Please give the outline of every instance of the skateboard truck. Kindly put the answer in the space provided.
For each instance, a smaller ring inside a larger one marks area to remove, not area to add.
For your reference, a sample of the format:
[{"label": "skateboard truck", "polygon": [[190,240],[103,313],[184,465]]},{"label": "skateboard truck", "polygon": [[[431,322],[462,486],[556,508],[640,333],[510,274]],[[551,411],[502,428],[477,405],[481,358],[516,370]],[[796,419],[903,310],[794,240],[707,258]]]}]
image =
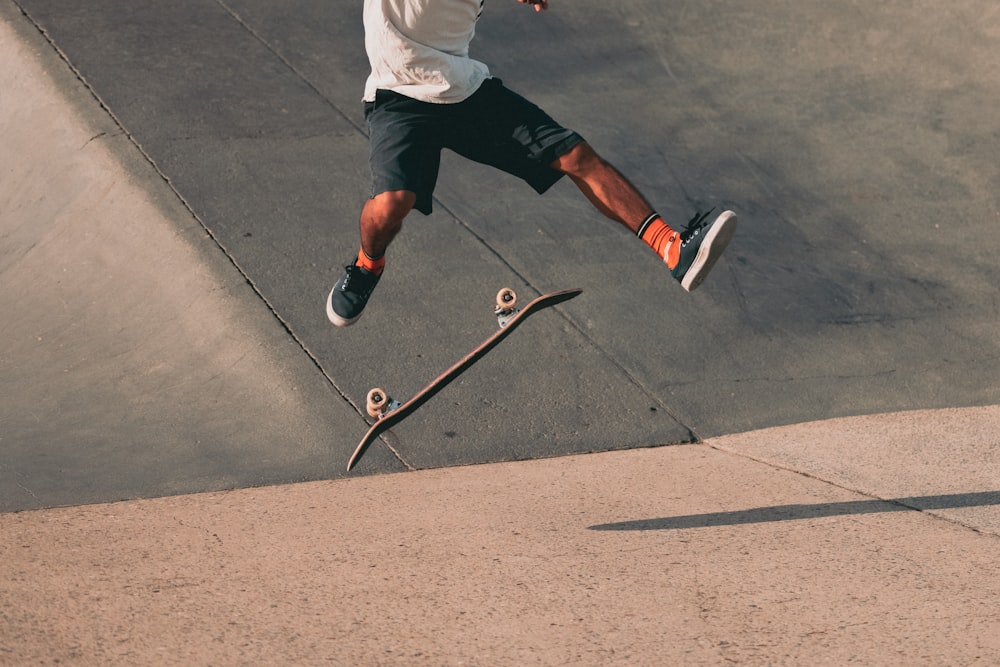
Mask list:
[{"label": "skateboard truck", "polygon": [[366,400],[366,410],[369,416],[376,419],[381,419],[399,407],[402,403],[390,397],[382,388],[374,388],[368,392]]},{"label": "skateboard truck", "polygon": [[510,321],[521,311],[517,306],[517,296],[513,289],[509,288],[503,288],[497,293],[494,311],[501,329],[505,328]]}]

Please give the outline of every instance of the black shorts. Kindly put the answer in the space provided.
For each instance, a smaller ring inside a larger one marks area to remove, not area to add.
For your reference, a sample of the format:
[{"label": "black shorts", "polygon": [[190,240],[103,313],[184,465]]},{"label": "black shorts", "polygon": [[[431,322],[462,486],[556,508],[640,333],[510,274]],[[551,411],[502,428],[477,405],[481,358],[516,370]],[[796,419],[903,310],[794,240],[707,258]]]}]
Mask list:
[{"label": "black shorts", "polygon": [[388,191],[407,190],[417,194],[415,208],[426,215],[432,212],[432,197],[439,169],[441,149],[447,148],[469,159],[494,167],[523,179],[539,193],[544,192],[562,177],[562,173],[552,168],[551,163],[583,140],[577,133],[561,126],[537,106],[503,86],[501,79],[492,78],[485,81],[477,92],[458,104],[436,104],[419,101],[388,90],[377,90],[375,102],[365,102],[365,114],[370,136],[370,162],[372,173],[372,196]]}]

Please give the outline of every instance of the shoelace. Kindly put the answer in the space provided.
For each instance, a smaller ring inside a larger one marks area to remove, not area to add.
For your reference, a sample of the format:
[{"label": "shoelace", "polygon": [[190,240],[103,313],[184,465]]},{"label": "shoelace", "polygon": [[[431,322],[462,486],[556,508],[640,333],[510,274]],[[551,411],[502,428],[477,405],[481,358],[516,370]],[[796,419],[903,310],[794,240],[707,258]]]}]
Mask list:
[{"label": "shoelace", "polygon": [[347,292],[352,280],[354,274],[355,266],[349,265],[345,266],[345,270],[346,276],[341,286],[341,291]]},{"label": "shoelace", "polygon": [[359,292],[366,292],[370,293],[374,286],[375,281],[371,279],[372,274],[365,275],[367,272],[355,265],[349,265],[345,267],[346,276],[341,287],[341,292],[348,292],[352,282],[358,280],[362,281]]},{"label": "shoelace", "polygon": [[685,231],[681,232],[681,236],[682,246],[687,245],[689,241],[698,236],[703,229],[709,226],[710,221],[707,221],[708,216],[715,210],[715,206],[704,213],[697,212],[689,222]]}]

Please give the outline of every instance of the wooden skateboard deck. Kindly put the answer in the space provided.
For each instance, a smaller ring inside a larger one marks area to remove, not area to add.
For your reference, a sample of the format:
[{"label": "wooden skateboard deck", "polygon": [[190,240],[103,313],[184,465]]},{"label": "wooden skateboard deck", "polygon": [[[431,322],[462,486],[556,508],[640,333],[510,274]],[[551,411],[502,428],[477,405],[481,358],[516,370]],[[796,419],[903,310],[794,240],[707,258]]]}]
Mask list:
[{"label": "wooden skateboard deck", "polygon": [[[398,424],[494,348],[531,315],[544,309],[562,303],[579,295],[582,289],[570,289],[542,295],[530,302],[515,314],[509,310],[505,316],[499,309],[501,298],[507,292],[512,298],[514,293],[509,290],[502,290],[498,297],[498,318],[502,327],[450,368],[441,374],[415,395],[405,402],[392,405],[389,410],[381,415],[361,440],[347,464],[347,472],[353,468],[373,442],[384,432]],[[385,400],[386,398],[383,392],[380,399]]]}]

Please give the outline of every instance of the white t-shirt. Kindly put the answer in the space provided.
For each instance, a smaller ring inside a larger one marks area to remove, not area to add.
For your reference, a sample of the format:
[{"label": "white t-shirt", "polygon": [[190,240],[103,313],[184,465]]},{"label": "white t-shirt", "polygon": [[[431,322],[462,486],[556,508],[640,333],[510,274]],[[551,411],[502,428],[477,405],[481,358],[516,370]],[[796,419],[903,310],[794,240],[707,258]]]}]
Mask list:
[{"label": "white t-shirt", "polygon": [[364,9],[365,43],[372,70],[365,87],[364,100],[374,101],[376,89],[388,89],[418,100],[434,103],[457,103],[471,96],[490,75],[486,65],[469,57],[469,45],[475,33],[476,22],[486,0],[365,0]]}]

